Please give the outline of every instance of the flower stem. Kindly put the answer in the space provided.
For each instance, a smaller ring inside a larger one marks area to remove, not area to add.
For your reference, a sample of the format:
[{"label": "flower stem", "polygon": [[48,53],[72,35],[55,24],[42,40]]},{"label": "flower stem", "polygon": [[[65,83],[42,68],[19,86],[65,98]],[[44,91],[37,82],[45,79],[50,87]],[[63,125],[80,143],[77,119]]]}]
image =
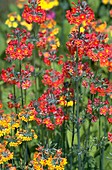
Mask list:
[{"label": "flower stem", "polygon": [[21,78],[20,83],[21,95],[21,97],[22,101],[21,99],[22,109],[24,105],[23,95],[22,82],[22,71],[21,73],[22,67],[22,61],[20,61],[20,80]]},{"label": "flower stem", "polygon": [[77,135],[78,149],[78,170],[81,170],[81,161],[80,148],[80,131],[79,118],[79,86],[78,88],[79,84],[78,79],[76,82],[76,113],[77,123],[76,127],[77,131]]}]

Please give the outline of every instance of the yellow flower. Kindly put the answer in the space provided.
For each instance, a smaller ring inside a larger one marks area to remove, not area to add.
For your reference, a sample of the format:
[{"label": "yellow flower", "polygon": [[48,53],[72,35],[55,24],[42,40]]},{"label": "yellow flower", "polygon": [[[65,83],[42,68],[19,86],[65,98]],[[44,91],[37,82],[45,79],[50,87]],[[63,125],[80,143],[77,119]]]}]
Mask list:
[{"label": "yellow flower", "polygon": [[24,141],[30,141],[34,138],[35,139],[37,139],[37,135],[35,133],[33,129],[30,131],[32,132],[30,132],[26,130],[21,129],[19,132],[18,130],[16,134],[17,140]]},{"label": "yellow flower", "polygon": [[64,96],[61,96],[60,99],[60,104],[61,106],[65,106],[70,107],[68,106],[73,106],[73,101],[67,101],[69,102],[66,101]]},{"label": "yellow flower", "polygon": [[80,33],[83,33],[85,31],[84,27],[80,27]]},{"label": "yellow flower", "polygon": [[28,31],[31,31],[32,29],[32,24],[29,24],[25,21],[20,22],[21,25],[26,27]]},{"label": "yellow flower", "polygon": [[102,23],[99,25],[95,27],[96,32],[101,32],[105,31],[105,30],[107,26],[106,22]]},{"label": "yellow flower", "polygon": [[12,25],[13,28],[17,28],[18,24],[17,22],[13,22]]},{"label": "yellow flower", "polygon": [[109,0],[102,0],[102,3],[106,5],[107,3],[108,5]]},{"label": "yellow flower", "polygon": [[56,28],[51,31],[51,37],[53,35],[57,35],[59,31],[59,28]]},{"label": "yellow flower", "polygon": [[5,23],[7,26],[8,24],[8,28],[9,27],[17,28],[18,25],[21,20],[21,16],[15,12],[8,14],[8,18]]},{"label": "yellow flower", "polygon": [[56,6],[60,5],[59,4],[58,0],[40,0],[40,4],[38,5],[40,5],[42,9],[47,10],[49,10]]},{"label": "yellow flower", "polygon": [[34,113],[35,109],[29,110],[28,111],[23,109],[18,115],[19,119],[26,122],[33,121],[34,119]]},{"label": "yellow flower", "polygon": [[6,146],[0,143],[0,164],[3,164],[11,159],[13,159],[13,153],[12,153],[7,149],[4,147]]}]

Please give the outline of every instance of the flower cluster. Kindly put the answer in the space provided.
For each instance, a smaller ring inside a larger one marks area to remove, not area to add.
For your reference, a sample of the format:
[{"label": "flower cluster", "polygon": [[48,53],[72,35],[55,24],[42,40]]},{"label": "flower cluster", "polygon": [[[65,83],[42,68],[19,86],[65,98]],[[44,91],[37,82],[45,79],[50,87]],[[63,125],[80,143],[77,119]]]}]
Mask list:
[{"label": "flower cluster", "polygon": [[64,75],[61,73],[53,69],[49,70],[46,70],[44,75],[43,76],[43,81],[42,79],[43,84],[48,86],[51,87],[55,87],[53,88],[59,87],[62,83],[63,85],[64,79]]},{"label": "flower cluster", "polygon": [[[98,29],[97,28],[97,22],[92,22],[94,18],[93,12],[91,10],[87,10],[87,14],[89,15],[90,19],[86,17],[86,11],[83,15],[85,16],[82,20],[77,18],[77,11],[84,11],[80,9],[84,9],[88,8],[88,6],[85,1],[81,2],[76,6],[71,10],[73,11],[67,11],[67,15],[66,16],[70,24],[76,24],[75,28],[74,28],[70,34],[70,38],[68,42],[66,44],[68,49],[72,56],[73,55],[78,51],[78,56],[81,61],[84,56],[85,56],[89,57],[93,62],[99,61],[101,67],[108,67],[108,68],[111,73],[112,69],[112,57],[111,52],[112,48],[111,45],[107,44],[106,41],[108,37],[108,36],[104,34]],[[74,19],[75,14],[73,13],[76,13],[76,19]],[[80,16],[81,15],[81,13],[78,17]],[[88,12],[89,11],[91,12]]]},{"label": "flower cluster", "polygon": [[5,23],[9,28],[16,28],[20,25],[26,27],[27,30],[30,31],[32,30],[32,24],[28,24],[26,21],[22,20],[21,16],[15,12],[8,14],[8,17]]},{"label": "flower cluster", "polygon": [[24,141],[32,141],[32,139],[37,139],[37,136],[32,128],[31,130],[32,131],[20,129],[21,130],[17,131],[16,135],[17,139],[23,142]]},{"label": "flower cluster", "polygon": [[7,149],[6,148],[6,144],[4,144],[0,143],[0,165],[6,163],[8,163],[6,162],[12,159],[13,159],[13,153],[12,153]]},{"label": "flower cluster", "polygon": [[56,36],[59,30],[60,29],[56,28],[56,22],[52,19],[49,20],[48,16],[45,22],[46,23],[41,24],[40,27],[38,35],[38,40],[36,44],[39,50],[38,49],[39,56],[43,56],[44,57],[43,60],[46,65],[51,65],[51,62],[56,61],[58,61],[58,64],[61,64],[62,62],[62,58],[64,57],[60,56],[58,58],[57,54],[56,56],[57,50],[60,45],[59,39]]},{"label": "flower cluster", "polygon": [[23,19],[27,22],[30,23],[34,22],[39,24],[43,23],[46,19],[46,14],[45,10],[42,9],[40,5],[39,7],[36,1],[36,0],[33,1],[33,0],[30,1],[30,0],[29,1],[29,6],[27,5],[24,6],[24,10],[22,14]]},{"label": "flower cluster", "polygon": [[37,150],[34,154],[33,162],[33,166],[35,170],[44,170],[44,169],[46,166],[48,170],[63,170],[65,166],[67,163],[67,162],[66,158],[62,158],[62,153],[61,149],[55,150],[57,149],[45,149],[44,147],[40,147],[35,150]]},{"label": "flower cluster", "polygon": [[[22,60],[27,57],[28,58],[30,58],[32,55],[32,51],[34,47],[35,46],[31,43],[30,42],[30,33],[28,32],[24,29],[22,29],[16,28],[13,32],[13,36],[12,40],[9,41],[8,46],[6,50],[6,60],[8,60],[9,61],[19,59],[17,60]],[[9,35],[9,37],[12,37],[12,35]]]},{"label": "flower cluster", "polygon": [[[6,70],[2,69],[1,78],[4,82],[11,84],[17,85],[19,89],[21,86],[23,90],[24,89],[28,89],[31,85],[31,79],[30,81],[31,74],[34,70],[34,67],[32,65],[26,64],[25,69],[21,69],[20,72],[17,72],[15,69],[15,65],[11,65],[13,66],[7,68]],[[13,103],[12,106],[11,105],[11,101],[9,104],[11,107],[14,107]],[[16,103],[15,107],[19,107],[18,103]],[[10,99],[13,100],[13,97],[15,96],[10,96]]]},{"label": "flower cluster", "polygon": [[67,11],[66,13],[66,17],[68,20],[70,24],[76,24],[78,26],[82,24],[83,23],[87,25],[92,21],[94,20],[94,12],[92,10],[85,1],[81,1],[83,2],[79,2],[79,4],[77,5],[74,4],[74,8],[73,6],[72,9]]},{"label": "flower cluster", "polygon": [[35,112],[35,108],[31,107],[32,108],[29,107],[25,107],[25,108],[20,111],[22,112],[19,112],[18,116],[19,120],[26,122],[33,121],[34,120],[34,116],[36,111]]},{"label": "flower cluster", "polygon": [[43,93],[41,97],[38,98],[38,101],[35,101],[32,103],[34,107],[35,107],[37,112],[35,114],[35,120],[36,120],[38,125],[42,125],[42,124],[46,126],[48,129],[53,130],[54,130],[56,126],[61,126],[64,121],[65,117],[64,113],[61,107],[59,105],[58,107],[59,100],[59,96],[61,92],[59,88],[55,89],[50,88],[45,92]]}]

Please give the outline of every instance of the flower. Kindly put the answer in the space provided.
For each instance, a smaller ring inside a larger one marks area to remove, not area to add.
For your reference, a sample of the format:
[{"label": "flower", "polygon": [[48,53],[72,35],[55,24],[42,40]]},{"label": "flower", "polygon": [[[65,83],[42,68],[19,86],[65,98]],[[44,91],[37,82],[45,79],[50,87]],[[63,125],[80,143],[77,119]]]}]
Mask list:
[{"label": "flower", "polygon": [[34,154],[33,161],[33,166],[35,170],[43,170],[44,167],[48,167],[49,170],[64,170],[64,166],[65,167],[67,163],[67,159],[65,158],[63,158],[61,157],[62,153],[61,149],[49,149],[49,150],[44,148],[43,146],[41,150],[39,146],[39,150],[37,147],[36,151],[37,150]]},{"label": "flower", "polygon": [[13,153],[12,153],[7,149],[4,147],[6,146],[0,143],[0,164],[3,164],[12,159],[13,159]]},{"label": "flower", "polygon": [[[22,29],[16,28],[13,32],[13,38],[9,41],[8,46],[6,50],[6,60],[8,60],[9,61],[18,59],[19,60],[23,60],[25,57],[30,58],[32,54],[32,49],[33,51],[34,45],[30,42],[29,41],[30,37],[30,33],[28,32],[24,29]],[[10,36],[12,36],[11,34]]]},{"label": "flower", "polygon": [[[94,12],[92,10],[85,1],[81,1],[83,2],[78,3],[78,5],[76,5],[74,4],[75,7],[72,7],[72,9],[67,11],[66,13],[66,17],[69,23],[72,24],[76,24],[76,26],[78,26],[82,24],[83,23],[85,23],[87,26],[93,19],[94,21]],[[81,9],[83,10],[80,10]]]},{"label": "flower", "polygon": [[100,108],[100,115],[104,115],[105,116],[108,112],[108,107],[106,106],[104,106]]},{"label": "flower", "polygon": [[[33,4],[32,3],[32,7],[25,4],[24,6],[24,10],[22,14],[22,16],[27,23],[31,23],[34,22],[39,24],[43,23],[46,19],[46,14],[45,10],[42,9],[41,6],[40,6]],[[31,3],[30,1],[29,3]]]},{"label": "flower", "polygon": [[112,133],[110,132],[108,132],[108,139],[112,144]]},{"label": "flower", "polygon": [[19,129],[15,135],[17,138],[17,140],[19,140],[23,142],[24,141],[30,141],[34,138],[35,139],[37,139],[37,136],[32,128],[31,131],[27,130],[26,130],[20,129],[20,131]]},{"label": "flower", "polygon": [[64,77],[63,74],[62,74],[59,72],[55,70],[51,69],[50,70],[46,70],[44,75],[43,78],[42,83],[43,81],[44,85],[48,85],[48,86],[56,88],[61,85],[64,81]]},{"label": "flower", "polygon": [[40,5],[42,9],[47,10],[49,10],[53,8],[54,7],[59,5],[59,1],[57,0],[40,0],[40,4],[38,5]]},{"label": "flower", "polygon": [[26,107],[24,110],[23,108],[21,112],[19,112],[18,117],[19,119],[25,122],[33,121],[34,119],[35,112],[35,108],[31,108],[27,107],[29,108]]}]

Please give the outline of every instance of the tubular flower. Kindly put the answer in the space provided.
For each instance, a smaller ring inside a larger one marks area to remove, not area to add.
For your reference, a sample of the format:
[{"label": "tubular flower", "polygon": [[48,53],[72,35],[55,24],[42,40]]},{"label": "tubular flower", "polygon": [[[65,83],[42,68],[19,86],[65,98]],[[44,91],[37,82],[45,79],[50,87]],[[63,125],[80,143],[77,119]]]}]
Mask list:
[{"label": "tubular flower", "polygon": [[60,99],[60,104],[61,106],[65,106],[70,107],[68,106],[73,106],[73,101],[71,100],[72,101],[67,101],[65,96],[61,96]]},{"label": "tubular flower", "polygon": [[24,5],[24,10],[22,14],[22,16],[26,22],[30,23],[34,22],[39,24],[43,23],[46,19],[46,14],[45,10],[42,9],[40,5],[39,7],[36,1],[37,0],[34,1],[30,0],[32,1],[28,1],[29,3],[29,7],[28,5]]},{"label": "tubular flower", "polygon": [[82,24],[83,23],[85,23],[87,26],[93,19],[94,21],[94,13],[90,7],[89,7],[85,1],[81,1],[83,2],[79,2],[79,4],[77,5],[74,4],[74,7],[72,7],[71,12],[69,9],[66,13],[66,18],[67,18],[69,23],[72,24],[76,24],[78,26]]},{"label": "tubular flower", "polygon": [[23,8],[25,3],[26,3],[26,0],[16,0],[17,7],[21,9]]}]

